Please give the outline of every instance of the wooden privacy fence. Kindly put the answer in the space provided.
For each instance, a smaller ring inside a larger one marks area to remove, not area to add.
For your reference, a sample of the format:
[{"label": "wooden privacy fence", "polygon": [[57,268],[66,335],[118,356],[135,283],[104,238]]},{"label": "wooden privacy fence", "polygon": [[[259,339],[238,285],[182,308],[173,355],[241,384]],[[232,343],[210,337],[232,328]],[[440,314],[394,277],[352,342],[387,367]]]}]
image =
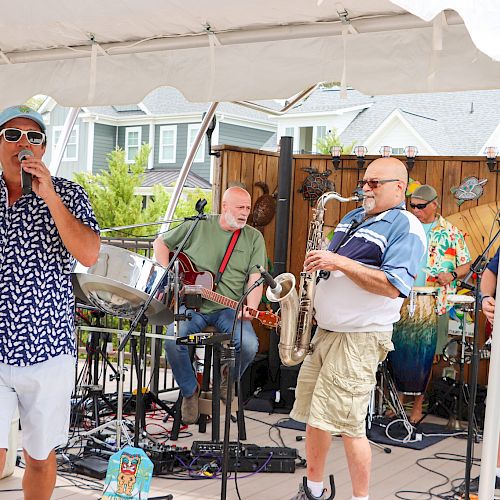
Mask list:
[{"label": "wooden privacy fence", "polygon": [[[409,173],[411,178],[423,184],[430,184],[435,188],[440,198],[441,206],[440,213],[450,220],[466,233],[466,240],[473,258],[483,251],[489,240],[490,234],[494,234],[498,228],[495,222],[500,204],[496,203],[500,196],[500,174],[489,172],[485,159],[478,157],[417,157],[413,168]],[[329,178],[333,183],[335,191],[346,197],[351,196],[358,180],[362,178],[365,170],[357,170],[357,157],[349,156],[342,157],[340,169],[334,171],[331,158],[321,155],[293,155],[290,224],[290,235],[279,235],[289,240],[287,269],[296,275],[301,271],[304,259],[308,229],[313,207],[302,196],[298,191],[308,174],[304,168],[314,168],[320,172],[333,170]],[[236,183],[242,183],[252,195],[252,204],[262,193],[262,189],[254,185],[258,180],[268,184],[271,194],[277,191],[279,153],[247,149],[230,146],[221,146],[217,148],[221,153],[216,166],[214,189],[215,193],[214,200],[220,200],[220,195],[227,187]],[[464,178],[474,176],[480,179],[487,179],[487,183],[483,186],[484,194],[479,200],[467,201],[458,206],[450,188],[460,186]],[[330,231],[345,214],[357,206],[355,202],[343,203],[332,200],[327,205],[325,215],[325,232]],[[275,219],[262,230],[271,262],[274,257]],[[365,166],[378,157],[379,156],[367,156]],[[354,170],[344,170],[344,168],[354,168]],[[405,158],[399,158],[404,162]]]},{"label": "wooden privacy fence", "polygon": [[[500,174],[489,172],[485,159],[477,157],[417,157],[413,168],[409,173],[411,179],[434,186],[439,196],[441,204],[440,213],[466,233],[466,240],[473,259],[484,250],[490,238],[498,229],[497,216],[500,207],[497,201],[500,197]],[[289,234],[278,235],[282,238],[288,238],[287,270],[298,276],[302,269],[310,220],[313,208],[298,191],[308,174],[304,168],[314,168],[320,172],[333,170],[329,178],[334,184],[334,190],[344,197],[351,196],[359,179],[363,178],[365,169],[357,170],[357,157],[351,156],[342,157],[340,169],[334,170],[330,157],[319,155],[293,155]],[[253,205],[262,192],[261,188],[254,185],[257,181],[266,182],[271,193],[277,192],[279,153],[247,149],[231,146],[219,146],[220,156],[216,164],[214,188],[214,207],[220,206],[220,196],[227,187],[239,182],[251,193]],[[480,179],[487,179],[487,183],[483,186],[484,194],[479,200],[466,201],[459,207],[450,189],[458,186],[468,176],[474,176]],[[332,200],[327,204],[325,216],[325,234],[335,227],[342,217],[357,206],[355,202],[343,203]],[[275,224],[274,220],[262,229],[269,258],[274,260]],[[487,363],[481,362],[479,382],[485,384],[487,379]],[[267,335],[257,328],[261,344],[260,353],[267,350]],[[481,325],[480,343],[484,342],[484,318]],[[366,165],[379,156],[367,156]],[[438,365],[436,375],[440,376],[442,365]],[[500,245],[499,240],[493,249]],[[405,163],[405,157],[399,157]],[[343,170],[350,167],[354,170]]]}]

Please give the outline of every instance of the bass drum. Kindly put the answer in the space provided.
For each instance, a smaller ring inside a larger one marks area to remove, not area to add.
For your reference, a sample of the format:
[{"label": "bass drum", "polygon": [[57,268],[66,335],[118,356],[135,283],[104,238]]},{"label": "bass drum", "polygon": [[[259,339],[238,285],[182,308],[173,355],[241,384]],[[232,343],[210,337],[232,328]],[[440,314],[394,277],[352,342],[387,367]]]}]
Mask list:
[{"label": "bass drum", "polygon": [[403,303],[400,320],[395,324],[392,339],[395,349],[388,355],[389,367],[398,391],[407,394],[414,395],[424,393],[429,379],[436,347],[437,337],[437,319],[435,290],[431,287],[414,287],[410,295]]},{"label": "bass drum", "polygon": [[158,286],[157,292],[145,312],[150,324],[155,325],[167,325],[173,321],[173,312],[163,303],[165,291],[169,289],[164,267],[152,260],[130,251],[115,246],[102,244],[97,263],[88,268],[77,262],[71,274],[75,296],[79,299],[89,303],[108,314],[127,319],[134,319],[148,299],[151,292]]}]

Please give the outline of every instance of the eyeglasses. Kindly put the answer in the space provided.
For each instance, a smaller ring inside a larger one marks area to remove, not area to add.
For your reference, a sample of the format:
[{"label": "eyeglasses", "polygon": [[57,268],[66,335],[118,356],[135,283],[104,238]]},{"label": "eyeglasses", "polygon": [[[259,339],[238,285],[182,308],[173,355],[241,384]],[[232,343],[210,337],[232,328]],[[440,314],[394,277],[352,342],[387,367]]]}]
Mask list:
[{"label": "eyeglasses", "polygon": [[425,209],[434,199],[424,203],[415,204],[410,202],[409,204],[411,208],[421,210]]},{"label": "eyeglasses", "polygon": [[7,142],[17,142],[25,135],[29,143],[33,145],[40,145],[44,143],[46,137],[44,133],[37,131],[26,131],[15,128],[5,128],[0,131],[0,137],[2,134]]},{"label": "eyeglasses", "polygon": [[357,187],[362,189],[366,183],[371,189],[375,189],[379,187],[380,185],[391,182],[398,182],[401,180],[397,179],[390,179],[374,180],[376,179],[370,180],[363,179],[358,181],[357,186]]}]

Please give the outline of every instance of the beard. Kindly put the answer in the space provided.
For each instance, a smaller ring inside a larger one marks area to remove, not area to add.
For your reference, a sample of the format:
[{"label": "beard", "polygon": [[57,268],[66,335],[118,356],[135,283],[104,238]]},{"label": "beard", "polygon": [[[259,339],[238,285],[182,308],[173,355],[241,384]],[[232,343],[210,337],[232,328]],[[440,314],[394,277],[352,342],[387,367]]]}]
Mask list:
[{"label": "beard", "polygon": [[376,202],[374,198],[372,197],[365,197],[363,200],[363,201],[362,205],[366,213],[370,213],[371,212],[375,209],[376,205]]},{"label": "beard", "polygon": [[225,215],[225,219],[227,224],[233,229],[241,229],[246,225],[246,221],[242,222],[238,221],[228,210]]}]

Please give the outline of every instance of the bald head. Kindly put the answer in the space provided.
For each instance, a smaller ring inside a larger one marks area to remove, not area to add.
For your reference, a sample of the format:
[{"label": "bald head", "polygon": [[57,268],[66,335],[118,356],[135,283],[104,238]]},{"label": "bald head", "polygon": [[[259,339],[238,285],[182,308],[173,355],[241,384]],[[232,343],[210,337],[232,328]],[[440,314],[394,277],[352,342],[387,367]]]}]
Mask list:
[{"label": "bald head", "polygon": [[[408,173],[405,164],[397,158],[390,157],[388,158],[379,158],[370,163],[366,172],[366,178],[392,178],[399,179],[405,182],[405,190],[408,183]],[[370,177],[367,177],[369,173]]]},{"label": "bald head", "polygon": [[364,180],[380,181],[378,184],[374,183],[372,187],[366,182],[363,188],[365,196],[363,205],[367,214],[374,214],[382,212],[398,205],[405,199],[406,189],[408,181],[408,175],[406,167],[401,161],[395,158],[390,157],[388,158],[380,158],[369,164],[364,176]]},{"label": "bald head", "polygon": [[223,194],[222,201],[222,203],[235,199],[239,197],[246,198],[251,201],[251,197],[247,190],[239,186],[234,186],[227,189],[226,190]]}]

